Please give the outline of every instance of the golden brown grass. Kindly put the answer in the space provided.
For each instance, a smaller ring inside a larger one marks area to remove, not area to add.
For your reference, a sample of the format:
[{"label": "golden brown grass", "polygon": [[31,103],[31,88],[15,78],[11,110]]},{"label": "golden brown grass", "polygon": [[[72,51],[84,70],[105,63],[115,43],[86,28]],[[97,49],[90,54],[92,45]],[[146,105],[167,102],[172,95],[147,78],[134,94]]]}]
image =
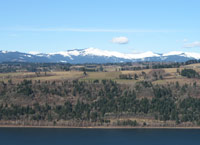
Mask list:
[{"label": "golden brown grass", "polygon": [[[113,71],[117,68],[113,67],[108,67],[106,68],[111,70],[107,72],[87,72],[87,74],[85,77],[82,71],[61,71],[51,72],[47,72],[47,76],[44,75],[43,71],[39,77],[33,72],[26,72],[6,73],[0,73],[0,81],[7,81],[11,78],[13,82],[18,82],[24,79],[37,80],[45,81],[62,80],[69,80],[78,79],[81,81],[96,80],[110,79],[116,81],[121,84],[133,84],[139,81],[143,81],[143,78],[139,78],[138,80],[131,80],[119,79],[119,75],[122,74],[136,74],[140,75],[144,71],[147,75],[151,70],[152,72],[152,69],[148,69],[132,71]],[[196,79],[190,79],[180,76],[177,72],[177,68],[165,68],[165,73],[169,75],[165,76],[163,80],[161,80],[153,81],[154,84],[164,84],[178,81],[181,84],[187,83],[200,82]],[[193,66],[200,66],[200,64],[192,64],[194,65],[189,65],[179,68],[179,70],[186,68]],[[195,68],[196,72],[200,72],[200,68]]]}]

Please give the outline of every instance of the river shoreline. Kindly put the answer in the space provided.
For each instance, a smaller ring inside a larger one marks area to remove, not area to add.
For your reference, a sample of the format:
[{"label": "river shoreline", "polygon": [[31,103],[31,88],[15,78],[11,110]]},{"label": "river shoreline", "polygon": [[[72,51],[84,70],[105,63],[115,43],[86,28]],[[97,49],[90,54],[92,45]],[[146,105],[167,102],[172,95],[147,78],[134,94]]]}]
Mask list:
[{"label": "river shoreline", "polygon": [[119,126],[100,126],[84,127],[68,126],[28,126],[18,125],[20,126],[16,125],[0,125],[0,128],[55,128],[60,129],[58,128],[63,129],[61,128],[65,129],[69,128],[67,129],[200,129],[200,127],[199,126],[195,127],[149,127],[151,126],[147,127],[149,126],[145,127],[128,127],[130,126],[125,127],[121,126],[123,127]]}]

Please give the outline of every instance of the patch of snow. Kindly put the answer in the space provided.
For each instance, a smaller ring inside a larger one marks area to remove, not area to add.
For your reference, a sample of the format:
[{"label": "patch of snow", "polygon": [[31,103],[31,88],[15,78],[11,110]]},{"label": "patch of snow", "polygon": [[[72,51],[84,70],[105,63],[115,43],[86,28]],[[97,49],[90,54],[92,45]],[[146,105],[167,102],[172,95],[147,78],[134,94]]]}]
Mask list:
[{"label": "patch of snow", "polygon": [[185,52],[177,51],[171,51],[173,52],[169,52],[162,55],[162,56],[166,56],[177,55],[183,55],[184,53]]},{"label": "patch of snow", "polygon": [[18,52],[16,51],[7,51],[1,50],[3,51],[0,51],[1,52],[5,54],[11,52]]},{"label": "patch of snow", "polygon": [[143,59],[149,57],[160,57],[160,55],[152,52],[151,51],[147,51],[149,52],[140,53],[126,54],[130,57],[128,58],[135,59]]},{"label": "patch of snow", "polygon": [[166,56],[175,55],[187,57],[196,59],[200,59],[200,53],[190,52],[185,52],[177,51],[173,51],[168,53],[163,54],[163,56]]},{"label": "patch of snow", "polygon": [[23,55],[27,57],[33,57],[30,55]]},{"label": "patch of snow", "polygon": [[7,51],[2,51],[3,54],[4,52],[4,54],[9,52]]},{"label": "patch of snow", "polygon": [[78,56],[80,55],[80,51],[76,50],[72,50],[68,51],[68,53],[69,55]]},{"label": "patch of snow", "polygon": [[196,59],[200,59],[200,53],[190,52],[185,52],[185,54],[187,57],[191,57]]},{"label": "patch of snow", "polygon": [[67,61],[62,60],[59,62],[66,63],[67,63]]},{"label": "patch of snow", "polygon": [[39,54],[35,56],[44,57],[44,55],[40,54]]},{"label": "patch of snow", "polygon": [[70,57],[70,56],[67,51],[62,51],[54,53],[49,53],[50,57],[52,55],[61,55],[65,57]]},{"label": "patch of snow", "polygon": [[31,51],[27,53],[30,53],[28,54],[37,55],[41,53],[37,51]]}]

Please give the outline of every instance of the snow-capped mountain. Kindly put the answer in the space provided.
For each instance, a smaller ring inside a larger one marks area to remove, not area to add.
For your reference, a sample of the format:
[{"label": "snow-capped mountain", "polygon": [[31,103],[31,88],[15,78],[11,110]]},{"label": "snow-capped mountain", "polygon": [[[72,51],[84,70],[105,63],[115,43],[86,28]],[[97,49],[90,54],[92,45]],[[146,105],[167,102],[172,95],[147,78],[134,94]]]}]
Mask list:
[{"label": "snow-capped mountain", "polygon": [[57,62],[78,63],[109,63],[128,62],[149,61],[163,61],[168,62],[166,61],[177,62],[182,62],[193,59],[200,59],[200,53],[187,52],[183,52],[175,51],[167,53],[162,54],[154,53],[150,51],[142,53],[131,53],[127,54],[114,51],[101,50],[96,48],[89,48],[85,49],[73,49],[75,50],[62,51],[54,53],[47,53],[49,54],[35,52],[25,53],[13,51],[12,52],[6,51],[0,51],[0,62]]}]

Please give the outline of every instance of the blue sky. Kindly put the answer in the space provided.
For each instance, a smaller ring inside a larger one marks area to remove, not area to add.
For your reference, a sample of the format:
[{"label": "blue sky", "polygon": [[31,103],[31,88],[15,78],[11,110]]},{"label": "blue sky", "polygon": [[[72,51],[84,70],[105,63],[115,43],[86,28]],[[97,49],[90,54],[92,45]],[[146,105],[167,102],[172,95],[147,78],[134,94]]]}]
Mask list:
[{"label": "blue sky", "polygon": [[[126,53],[152,51],[154,52],[163,53],[171,51],[177,51],[200,52],[200,21],[199,17],[200,13],[200,0],[117,0],[0,0],[0,50],[29,52],[32,51],[46,52],[44,53],[62,51],[73,49],[82,49],[90,47],[94,47],[100,49],[117,51]],[[129,42],[121,44],[116,41],[111,40],[116,39],[119,37],[127,38]]]}]

